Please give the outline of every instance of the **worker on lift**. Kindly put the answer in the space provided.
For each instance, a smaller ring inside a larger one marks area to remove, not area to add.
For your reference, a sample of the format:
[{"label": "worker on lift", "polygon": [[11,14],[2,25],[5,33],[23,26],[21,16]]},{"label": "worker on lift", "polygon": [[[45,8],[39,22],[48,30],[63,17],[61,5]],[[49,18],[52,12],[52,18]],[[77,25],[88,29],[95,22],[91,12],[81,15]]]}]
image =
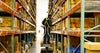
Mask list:
[{"label": "worker on lift", "polygon": [[51,15],[48,15],[48,18],[45,18],[42,22],[43,26],[44,25],[43,29],[44,27],[44,38],[43,43],[46,44],[50,44],[50,28],[52,25],[51,19]]},{"label": "worker on lift", "polygon": [[50,28],[52,25],[51,19],[51,15],[48,15],[48,18],[45,18],[42,22],[43,26],[44,25],[43,29],[44,27],[44,36],[43,43],[43,47],[44,47],[46,48],[41,48],[41,53],[53,53],[53,50],[51,45],[50,44]]}]

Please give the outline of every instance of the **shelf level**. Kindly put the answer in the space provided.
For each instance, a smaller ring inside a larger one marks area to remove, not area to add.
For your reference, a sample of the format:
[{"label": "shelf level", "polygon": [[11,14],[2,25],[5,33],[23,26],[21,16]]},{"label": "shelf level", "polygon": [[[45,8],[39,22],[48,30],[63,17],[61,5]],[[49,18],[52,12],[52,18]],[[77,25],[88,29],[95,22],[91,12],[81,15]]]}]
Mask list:
[{"label": "shelf level", "polygon": [[67,31],[62,31],[64,32],[60,31],[51,31],[51,33],[58,34],[66,35],[67,37],[67,35],[71,36],[80,37],[80,31],[72,31],[74,32],[70,31],[69,32]]},{"label": "shelf level", "polygon": [[[62,34],[68,36],[66,35],[70,36],[79,37],[81,36],[81,31],[79,30],[71,30],[69,31],[63,31],[65,32],[59,31],[51,31],[51,33],[58,34]],[[99,36],[100,34],[100,30],[94,30],[87,32],[88,34],[89,32],[92,33],[92,35],[97,35]],[[95,37],[96,36],[94,36],[94,37]],[[90,35],[90,36],[91,36],[91,35]]]},{"label": "shelf level", "polygon": [[37,33],[34,31],[23,31],[20,33],[27,33],[25,34],[30,33]]},{"label": "shelf level", "polygon": [[11,37],[11,35],[20,34],[26,34],[31,33],[35,33],[35,31],[26,31],[14,30],[0,30],[0,36],[6,36],[10,35]]},{"label": "shelf level", "polygon": [[0,36],[4,36],[16,34],[20,34],[20,31],[12,30],[0,30]]}]

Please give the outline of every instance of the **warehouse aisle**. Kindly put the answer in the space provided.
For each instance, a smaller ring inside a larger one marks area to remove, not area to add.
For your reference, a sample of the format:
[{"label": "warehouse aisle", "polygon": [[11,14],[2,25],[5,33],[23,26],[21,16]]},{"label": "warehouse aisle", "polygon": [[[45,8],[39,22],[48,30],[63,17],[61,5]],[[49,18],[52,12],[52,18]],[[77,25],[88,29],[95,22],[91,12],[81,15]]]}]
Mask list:
[{"label": "warehouse aisle", "polygon": [[35,41],[32,47],[28,53],[40,53],[41,48],[40,43],[42,39],[42,34],[40,33],[37,34],[37,38],[36,43]]}]

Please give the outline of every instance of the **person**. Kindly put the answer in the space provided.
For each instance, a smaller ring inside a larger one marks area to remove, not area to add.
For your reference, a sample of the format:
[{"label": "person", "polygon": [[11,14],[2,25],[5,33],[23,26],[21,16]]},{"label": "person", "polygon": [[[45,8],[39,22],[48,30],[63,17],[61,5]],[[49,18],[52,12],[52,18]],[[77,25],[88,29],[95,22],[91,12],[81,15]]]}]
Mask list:
[{"label": "person", "polygon": [[44,39],[43,43],[46,44],[50,44],[50,28],[52,25],[51,19],[51,15],[49,15],[47,19],[46,17],[42,22],[43,26],[44,25],[43,29],[44,27]]}]

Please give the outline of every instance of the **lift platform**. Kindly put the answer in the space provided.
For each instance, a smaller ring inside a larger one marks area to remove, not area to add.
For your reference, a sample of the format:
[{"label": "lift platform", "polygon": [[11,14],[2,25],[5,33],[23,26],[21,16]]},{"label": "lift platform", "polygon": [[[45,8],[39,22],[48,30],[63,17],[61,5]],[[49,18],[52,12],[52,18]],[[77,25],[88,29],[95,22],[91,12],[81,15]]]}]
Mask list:
[{"label": "lift platform", "polygon": [[41,53],[53,53],[53,49],[51,45],[49,44],[43,44],[43,46],[41,48]]}]

